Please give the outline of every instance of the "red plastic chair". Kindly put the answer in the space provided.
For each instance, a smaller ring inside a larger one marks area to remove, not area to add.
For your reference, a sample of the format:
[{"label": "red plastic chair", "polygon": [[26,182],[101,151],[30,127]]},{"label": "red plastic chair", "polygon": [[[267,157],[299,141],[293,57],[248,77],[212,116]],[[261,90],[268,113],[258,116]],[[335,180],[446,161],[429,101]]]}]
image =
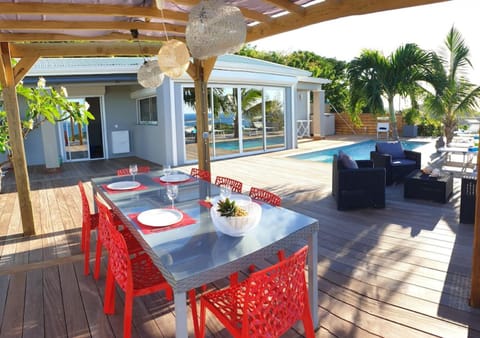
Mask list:
[{"label": "red plastic chair", "polygon": [[281,198],[277,195],[273,193],[263,189],[252,187],[251,188],[249,194],[250,198],[258,200],[263,201],[271,205],[276,206],[280,206],[281,204]]},{"label": "red plastic chair", "polygon": [[109,208],[95,196],[96,204],[99,210],[99,222],[97,234],[96,251],[96,255],[94,271],[94,278],[98,280],[100,273],[101,258],[102,250],[102,246],[108,250],[110,242],[110,235],[108,229],[102,226],[101,217],[107,217],[110,223],[114,225],[120,232],[124,238],[128,248],[130,254],[136,254],[144,250],[129,230],[121,223],[117,223]]},{"label": "red plastic chair", "polygon": [[[124,176],[131,175],[129,169],[130,168],[122,168],[117,170],[117,176]],[[150,167],[148,166],[138,166],[137,174],[150,172]]]},{"label": "red plastic chair", "polygon": [[[132,256],[124,237],[111,222],[112,218],[109,209],[104,206],[100,208],[99,217],[99,228],[105,230],[105,236],[108,240],[107,250],[108,252],[108,266],[104,299],[104,312],[107,314],[114,314],[115,308],[115,281],[125,293],[124,322],[124,338],[131,337],[131,326],[133,307],[133,301],[134,297],[141,296],[164,290],[167,300],[172,300],[172,289],[147,253],[143,252]],[[198,336],[199,329],[197,318],[196,296],[194,288],[189,291],[189,298],[192,311],[192,315],[194,326],[195,336]]]},{"label": "red plastic chair", "polygon": [[243,186],[242,182],[241,182],[237,180],[221,176],[217,176],[216,178],[215,185],[219,186],[222,185],[229,185],[231,188],[232,192],[242,193],[242,186]]},{"label": "red plastic chair", "polygon": [[288,258],[270,267],[252,274],[251,276],[240,283],[221,290],[215,291],[202,295],[200,299],[201,304],[200,317],[200,337],[205,337],[206,309],[210,310],[225,327],[233,337],[279,337],[289,330],[298,320],[302,320],[306,337],[314,338],[314,329],[311,315],[304,269],[306,261],[307,245]]},{"label": "red plastic chair", "polygon": [[89,274],[90,244],[91,231],[97,229],[98,225],[99,217],[98,213],[91,214],[89,204],[82,181],[78,181],[78,186],[80,191],[82,203],[82,222],[81,245],[81,249],[84,253],[84,274],[87,275]]},{"label": "red plastic chair", "polygon": [[115,306],[115,280],[118,285],[125,293],[124,323],[123,328],[125,337],[131,337],[131,327],[133,304],[133,298],[162,290],[165,291],[167,299],[172,300],[172,289],[146,253],[138,254],[132,258],[124,238],[111,223],[111,219],[105,211],[109,209],[100,210],[100,228],[105,229],[109,239],[107,247],[108,255],[108,267],[104,300],[104,312],[107,314],[114,314]]},{"label": "red plastic chair", "polygon": [[205,181],[210,182],[211,182],[211,174],[209,171],[197,168],[191,168],[191,170],[190,175],[194,177],[199,178]]}]

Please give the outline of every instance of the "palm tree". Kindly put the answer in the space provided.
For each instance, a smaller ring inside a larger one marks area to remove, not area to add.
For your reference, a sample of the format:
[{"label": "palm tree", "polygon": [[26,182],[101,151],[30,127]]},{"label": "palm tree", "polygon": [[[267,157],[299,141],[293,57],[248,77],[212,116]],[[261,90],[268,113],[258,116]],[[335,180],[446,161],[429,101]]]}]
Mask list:
[{"label": "palm tree", "polygon": [[393,126],[393,137],[398,140],[398,132],[396,126],[396,119],[393,102],[395,96],[400,95],[404,96],[412,93],[412,87],[417,86],[419,81],[423,81],[427,80],[430,74],[430,67],[434,54],[421,49],[415,44],[410,43],[400,47],[390,55],[386,57],[378,51],[372,50],[364,50],[360,56],[351,61],[348,67],[348,76],[350,83],[350,102],[352,110],[357,113],[363,109],[369,110],[372,114],[385,113],[383,98],[387,99],[391,125]]},{"label": "palm tree", "polygon": [[433,92],[428,91],[424,103],[425,110],[435,117],[442,121],[444,128],[444,133],[447,143],[451,142],[458,124],[458,118],[473,115],[479,107],[478,100],[480,97],[480,87],[469,82],[465,75],[467,69],[472,66],[469,59],[470,51],[459,31],[452,27],[448,33],[444,44],[449,55],[436,57],[431,81],[429,81],[433,87]]}]

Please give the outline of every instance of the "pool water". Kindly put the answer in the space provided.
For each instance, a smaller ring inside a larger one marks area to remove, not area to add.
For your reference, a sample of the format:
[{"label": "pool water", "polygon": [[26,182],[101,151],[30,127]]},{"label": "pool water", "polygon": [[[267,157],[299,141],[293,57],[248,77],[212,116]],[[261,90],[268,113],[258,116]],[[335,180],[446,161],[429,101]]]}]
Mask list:
[{"label": "pool water", "polygon": [[[375,149],[376,140],[370,140],[368,141],[362,142],[346,146],[339,147],[296,155],[290,156],[290,158],[319,162],[330,163],[332,162],[334,154],[338,154],[338,151],[341,150],[348,154],[355,160],[363,160],[370,159],[370,152]],[[401,141],[402,145],[405,150],[413,150],[426,144],[429,142],[421,142]]]}]

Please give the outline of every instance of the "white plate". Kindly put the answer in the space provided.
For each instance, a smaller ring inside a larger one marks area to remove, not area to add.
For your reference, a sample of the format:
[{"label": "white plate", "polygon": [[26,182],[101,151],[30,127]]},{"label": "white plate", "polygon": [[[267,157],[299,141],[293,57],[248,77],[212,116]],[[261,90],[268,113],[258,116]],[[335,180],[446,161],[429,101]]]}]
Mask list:
[{"label": "white plate", "polygon": [[191,176],[184,174],[169,174],[171,175],[167,175],[160,177],[160,180],[164,182],[171,183],[181,182],[186,181],[191,178],[189,177]]},{"label": "white plate", "polygon": [[141,183],[136,181],[118,181],[120,182],[115,182],[107,185],[107,188],[113,190],[129,190],[137,188],[141,185]]},{"label": "white plate", "polygon": [[173,209],[151,209],[140,213],[137,217],[137,219],[141,224],[153,227],[163,227],[171,225],[179,222],[183,219],[183,214],[177,210]]},{"label": "white plate", "polygon": [[[233,192],[229,198],[230,200],[234,200],[237,205],[240,206],[244,206],[251,202],[251,198],[249,196],[241,194],[234,193]],[[216,207],[219,200],[221,200],[221,198],[220,196],[216,196],[211,199],[212,206]]]}]

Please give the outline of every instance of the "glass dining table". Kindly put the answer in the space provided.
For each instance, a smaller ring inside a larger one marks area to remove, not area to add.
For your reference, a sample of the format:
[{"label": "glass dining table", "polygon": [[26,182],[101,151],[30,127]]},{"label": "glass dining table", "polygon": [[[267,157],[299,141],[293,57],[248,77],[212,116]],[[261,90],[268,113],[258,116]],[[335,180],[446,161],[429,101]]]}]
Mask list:
[{"label": "glass dining table", "polygon": [[[210,215],[210,204],[204,200],[220,195],[220,188],[212,184],[177,171],[165,179],[163,171],[152,171],[148,173],[136,174],[134,184],[131,176],[115,176],[92,178],[93,193],[98,193],[130,230],[159,269],[173,289],[177,337],[187,337],[187,292],[191,289],[213,282],[267,258],[274,256],[281,249],[290,248],[295,249],[308,243],[309,249],[307,263],[310,306],[315,328],[318,328],[317,249],[319,224],[316,219],[282,207],[276,207],[257,201],[262,210],[259,224],[241,237],[232,237],[217,230]],[[140,213],[155,209],[168,210],[172,207],[166,193],[167,184],[174,184],[178,186],[178,194],[175,200],[174,210],[181,212],[182,220],[168,226],[147,226],[138,221]]]}]

